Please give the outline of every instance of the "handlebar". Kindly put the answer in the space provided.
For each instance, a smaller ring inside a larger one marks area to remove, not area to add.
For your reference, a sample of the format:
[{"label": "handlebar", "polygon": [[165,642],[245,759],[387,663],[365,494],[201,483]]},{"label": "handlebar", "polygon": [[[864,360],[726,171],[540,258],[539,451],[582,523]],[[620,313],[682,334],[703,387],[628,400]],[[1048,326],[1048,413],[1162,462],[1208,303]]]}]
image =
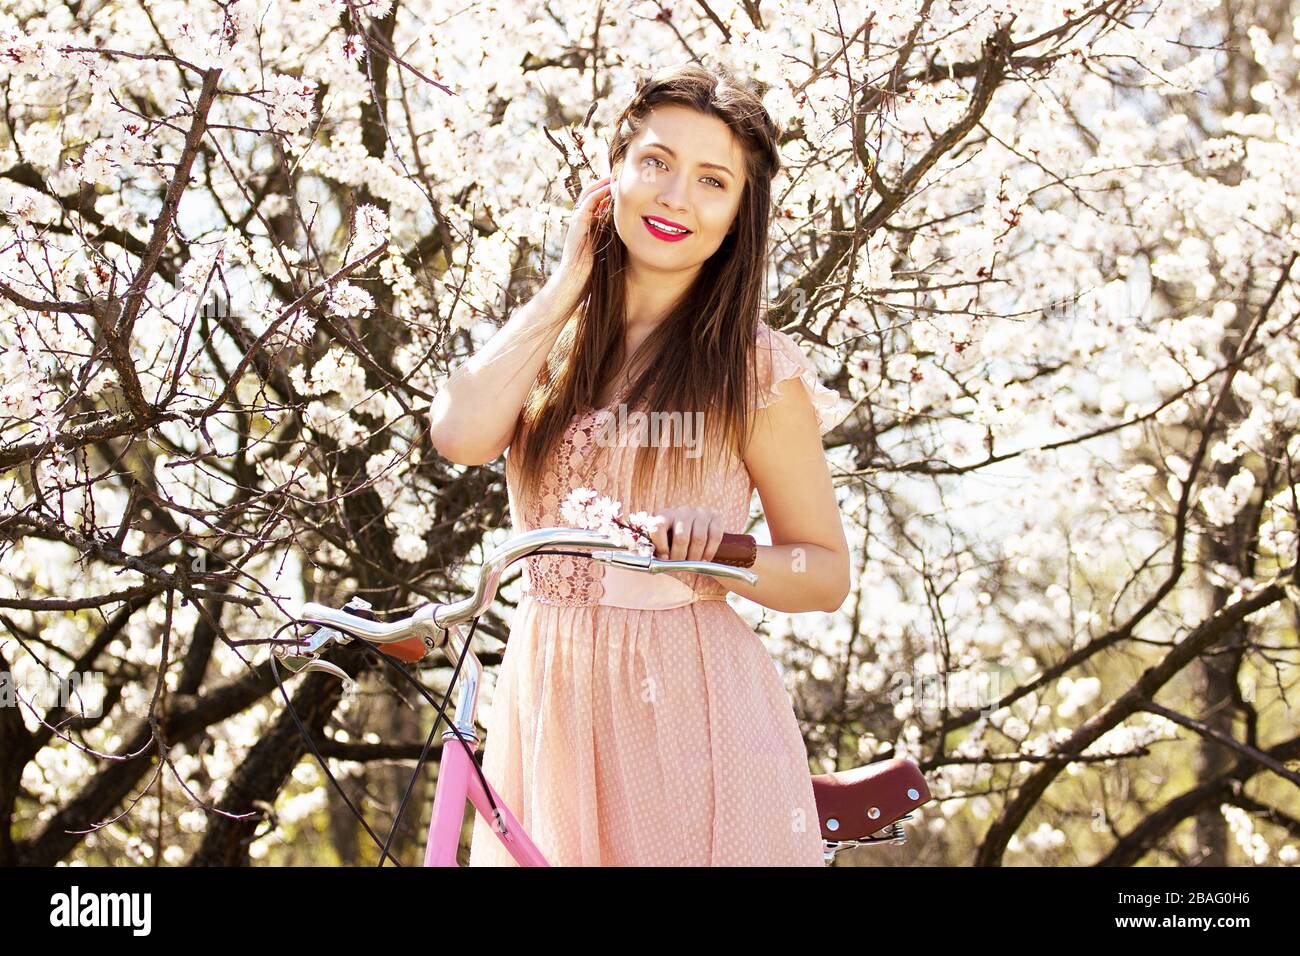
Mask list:
[{"label": "handlebar", "polygon": [[542,549],[557,546],[588,551],[593,561],[650,574],[677,572],[699,573],[755,584],[758,576],[750,569],[713,561],[660,559],[626,550],[611,535],[578,529],[557,527],[532,530],[512,538],[495,550],[485,561],[472,596],[451,604],[424,604],[407,618],[388,622],[373,621],[346,611],[308,602],[301,609],[299,619],[324,626],[295,647],[276,646],[272,653],[294,672],[321,670],[349,681],[347,674],[331,663],[317,659],[332,641],[347,643],[354,636],[380,645],[383,652],[414,663],[443,642],[441,632],[445,629],[454,634],[457,652],[465,650],[457,625],[480,616],[495,600],[501,575],[509,565]]}]

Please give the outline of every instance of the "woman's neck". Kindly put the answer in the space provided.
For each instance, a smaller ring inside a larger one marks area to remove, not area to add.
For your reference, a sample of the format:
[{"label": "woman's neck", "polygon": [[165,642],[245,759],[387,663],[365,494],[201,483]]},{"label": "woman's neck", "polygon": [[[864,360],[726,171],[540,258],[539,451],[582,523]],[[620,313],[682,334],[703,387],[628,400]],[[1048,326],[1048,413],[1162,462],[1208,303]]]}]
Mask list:
[{"label": "woman's neck", "polygon": [[647,359],[638,359],[636,369],[630,369],[632,358],[645,340],[660,323],[625,323],[623,364],[605,387],[604,393],[598,401],[598,407],[604,408],[617,396],[622,388],[629,383],[638,371],[645,366]]},{"label": "woman's neck", "polygon": [[630,336],[634,329],[644,330],[643,334],[652,330],[668,315],[672,308],[688,291],[698,272],[698,268],[686,272],[674,271],[649,270],[634,262],[629,264],[625,274],[625,326]]},{"label": "woman's neck", "polygon": [[632,265],[628,272],[625,287],[625,302],[623,366],[606,387],[600,407],[607,406],[624,386],[647,364],[648,359],[639,360],[635,369],[629,369],[632,358],[645,340],[661,325],[694,279],[694,274],[647,272]]}]

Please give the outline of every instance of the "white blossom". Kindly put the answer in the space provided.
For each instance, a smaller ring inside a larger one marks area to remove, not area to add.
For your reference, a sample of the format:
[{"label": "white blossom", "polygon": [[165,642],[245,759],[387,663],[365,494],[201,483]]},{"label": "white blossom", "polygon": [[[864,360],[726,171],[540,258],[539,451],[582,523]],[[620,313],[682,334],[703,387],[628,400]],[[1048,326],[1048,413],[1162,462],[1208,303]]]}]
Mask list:
[{"label": "white blossom", "polygon": [[1057,686],[1063,699],[1056,709],[1057,713],[1061,718],[1069,720],[1098,697],[1101,687],[1100,679],[1093,677],[1074,679],[1062,677]]},{"label": "white blossom", "polygon": [[1218,527],[1228,524],[1248,501],[1255,486],[1255,476],[1248,468],[1242,468],[1223,486],[1211,485],[1201,489],[1198,500],[1208,519]]},{"label": "white blossom", "polygon": [[332,287],[327,300],[327,312],[336,317],[349,318],[364,315],[374,308],[374,298],[366,291],[346,281],[340,281]]},{"label": "white blossom", "polygon": [[[619,547],[632,549],[637,553],[651,556],[654,552],[654,545],[628,529],[614,523],[615,518],[620,517],[622,503],[600,495],[591,488],[574,488],[561,504],[561,515],[569,526],[611,535]],[[663,522],[663,518],[642,511],[625,516],[624,520],[650,534],[654,533]]]},{"label": "white blossom", "polygon": [[1270,854],[1270,849],[1264,837],[1256,831],[1250,814],[1242,808],[1225,803],[1220,805],[1220,810],[1235,840],[1252,864],[1257,866],[1265,864]]},{"label": "white blossom", "polygon": [[288,134],[294,134],[303,130],[312,119],[313,104],[317,85],[312,81],[281,74],[271,76],[265,95],[268,120],[272,127]]},{"label": "white blossom", "polygon": [[379,208],[371,204],[362,204],[357,207],[354,217],[355,243],[358,249],[367,251],[388,240],[390,225],[387,215]]}]

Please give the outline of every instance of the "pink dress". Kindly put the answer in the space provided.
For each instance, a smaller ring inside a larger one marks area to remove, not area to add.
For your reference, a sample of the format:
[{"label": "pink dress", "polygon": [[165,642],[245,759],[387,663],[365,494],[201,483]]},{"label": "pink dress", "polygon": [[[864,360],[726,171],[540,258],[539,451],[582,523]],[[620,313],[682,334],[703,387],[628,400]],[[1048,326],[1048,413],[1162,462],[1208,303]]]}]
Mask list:
[{"label": "pink dress", "polygon": [[[650,576],[564,555],[525,558],[526,588],[518,604],[487,716],[483,771],[552,865],[586,866],[663,865],[824,865],[806,749],[787,692],[763,642],[725,600],[726,588],[710,576],[682,573]],[[519,501],[520,476],[514,458],[507,456],[506,477],[514,532],[564,525],[559,507],[572,488],[585,486],[624,503],[623,515],[687,504],[662,500],[657,486],[650,501],[631,501],[634,445],[597,447],[592,436],[621,394],[606,407],[575,417],[551,462],[537,500]],[[776,383],[795,376],[804,382],[823,434],[835,425],[838,394],[820,383],[813,363],[790,336],[759,323],[757,408],[774,401]],[[691,504],[720,511],[727,531],[745,529],[755,485],[733,450],[726,461],[710,462],[708,487]],[[473,828],[470,866],[516,865],[481,814]],[[592,452],[607,452],[604,466],[584,478],[580,465]]]}]

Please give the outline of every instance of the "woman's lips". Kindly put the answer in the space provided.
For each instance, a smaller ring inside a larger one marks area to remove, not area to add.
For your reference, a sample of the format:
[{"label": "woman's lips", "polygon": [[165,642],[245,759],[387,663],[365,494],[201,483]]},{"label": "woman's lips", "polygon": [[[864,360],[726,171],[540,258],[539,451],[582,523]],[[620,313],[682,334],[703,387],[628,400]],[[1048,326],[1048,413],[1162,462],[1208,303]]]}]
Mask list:
[{"label": "woman's lips", "polygon": [[684,233],[669,233],[657,227],[651,220],[646,217],[642,217],[648,231],[655,237],[664,241],[671,242],[681,241],[693,233],[688,232]]}]

